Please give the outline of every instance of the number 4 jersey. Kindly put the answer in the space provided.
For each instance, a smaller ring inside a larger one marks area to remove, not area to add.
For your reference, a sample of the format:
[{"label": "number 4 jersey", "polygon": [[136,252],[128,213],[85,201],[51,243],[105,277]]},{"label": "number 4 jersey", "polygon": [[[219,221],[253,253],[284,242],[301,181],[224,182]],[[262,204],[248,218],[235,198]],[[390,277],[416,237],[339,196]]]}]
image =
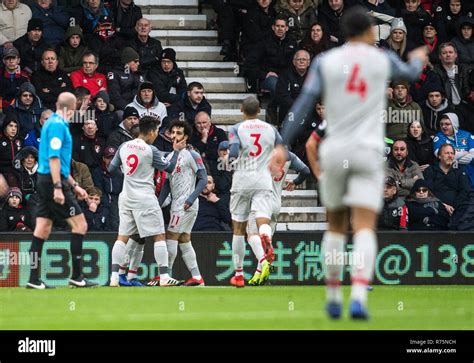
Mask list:
[{"label": "number 4 jersey", "polygon": [[269,168],[270,158],[276,144],[282,144],[281,138],[278,132],[272,125],[257,119],[246,120],[231,127],[229,131],[229,143],[232,148],[232,144],[238,144],[240,149],[238,158],[233,166],[234,172],[231,191],[244,190],[272,190],[272,177]]}]

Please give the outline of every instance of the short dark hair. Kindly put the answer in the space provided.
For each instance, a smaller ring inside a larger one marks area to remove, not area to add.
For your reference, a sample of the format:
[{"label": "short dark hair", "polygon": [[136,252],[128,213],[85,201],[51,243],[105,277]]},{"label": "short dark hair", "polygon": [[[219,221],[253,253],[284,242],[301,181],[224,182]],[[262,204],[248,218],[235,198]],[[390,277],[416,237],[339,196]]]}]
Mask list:
[{"label": "short dark hair", "polygon": [[449,42],[444,42],[440,44],[438,52],[439,52],[439,55],[441,55],[442,50],[447,47],[453,47],[454,51],[456,54],[458,53],[456,45],[452,42],[451,42],[447,41]]},{"label": "short dark hair", "polygon": [[341,23],[341,30],[344,37],[347,38],[355,37],[363,34],[374,25],[374,21],[372,17],[368,15],[367,10],[360,6],[353,6],[342,16]]},{"label": "short dark hair", "polygon": [[274,20],[273,25],[275,25],[278,20],[286,21],[285,22],[285,23],[288,27],[288,18],[284,15],[280,13],[280,14],[277,15]]},{"label": "short dark hair", "polygon": [[91,51],[88,51],[83,54],[82,59],[85,57],[94,56],[95,60],[95,64],[99,64],[99,55]]},{"label": "short dark hair", "polygon": [[438,152],[438,159],[439,157],[439,156],[444,148],[449,147],[451,147],[454,153],[455,153],[455,149],[453,145],[448,143],[445,143],[441,145]]},{"label": "short dark hair", "polygon": [[79,99],[79,98],[83,98],[85,96],[91,95],[91,91],[88,89],[84,87],[80,86],[81,87],[78,87],[73,90],[73,94]]},{"label": "short dark hair", "polygon": [[192,129],[190,124],[186,121],[182,121],[178,119],[176,119],[172,121],[169,127],[169,129],[171,132],[174,127],[179,128],[183,128],[184,130],[184,135],[187,136],[188,136],[188,141],[191,137],[192,133]]},{"label": "short dark hair", "polygon": [[199,82],[193,81],[195,82],[192,82],[188,85],[187,90],[187,91],[191,91],[195,88],[202,89],[204,89],[203,85]]},{"label": "short dark hair", "polygon": [[57,58],[58,56],[57,51],[53,48],[51,47],[46,48],[42,53],[41,58],[42,59],[43,59],[44,53],[49,52],[54,52]]},{"label": "short dark hair", "polygon": [[160,124],[160,122],[158,118],[151,116],[145,116],[141,118],[140,118],[138,126],[139,126],[139,133],[143,135],[146,135],[152,131],[157,130]]}]

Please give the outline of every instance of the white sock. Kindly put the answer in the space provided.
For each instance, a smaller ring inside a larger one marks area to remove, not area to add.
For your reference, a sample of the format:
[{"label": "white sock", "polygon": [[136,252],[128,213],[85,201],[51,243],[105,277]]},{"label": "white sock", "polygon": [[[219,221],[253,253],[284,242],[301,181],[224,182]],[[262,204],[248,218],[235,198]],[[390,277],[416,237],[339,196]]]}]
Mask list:
[{"label": "white sock", "polygon": [[178,241],[176,240],[172,240],[168,239],[166,241],[168,253],[168,270],[170,275],[172,275],[172,271],[173,265],[178,253]]},{"label": "white sock", "polygon": [[258,262],[257,266],[257,270],[256,272],[260,273],[261,271],[261,264],[265,259],[265,253],[264,253],[261,241],[260,236],[256,235],[253,235],[248,238],[248,242]]},{"label": "white sock", "polygon": [[190,240],[190,242],[184,243],[180,243],[179,245],[182,255],[182,257],[185,263],[193,278],[199,280],[202,278],[198,267],[196,255],[195,251]]},{"label": "white sock", "polygon": [[237,235],[233,235],[232,245],[233,263],[234,261],[235,276],[243,276],[243,265],[245,254],[245,240],[244,236]]},{"label": "white sock", "polygon": [[144,244],[137,244],[137,245],[134,250],[130,260],[130,264],[127,277],[128,280],[131,280],[135,278],[137,274],[137,271],[141,263],[144,252]]},{"label": "white sock", "polygon": [[351,299],[361,301],[364,305],[367,300],[367,286],[372,280],[374,272],[377,249],[377,240],[375,232],[369,229],[363,229],[354,235],[353,239],[354,243],[353,254],[352,279]]},{"label": "white sock", "polygon": [[160,276],[160,280],[164,280],[169,279],[168,268],[168,254],[166,242],[165,240],[161,240],[163,241],[158,241],[154,243],[154,255],[156,262],[158,266]]},{"label": "white sock", "polygon": [[120,266],[121,262],[122,264],[123,257],[125,253],[126,244],[122,241],[118,240],[115,241],[112,251],[112,277],[116,278],[117,279],[119,274],[124,273],[123,269]]},{"label": "white sock", "polygon": [[124,255],[122,261],[120,262],[120,266],[124,268],[128,268],[130,264],[131,259],[138,245],[138,244],[134,239],[130,238],[129,239],[126,245]]},{"label": "white sock", "polygon": [[269,224],[262,224],[259,228],[259,233],[260,235],[265,234],[269,236],[271,240],[272,234],[272,230]]},{"label": "white sock", "polygon": [[[344,251],[344,247],[346,240],[346,235],[334,232],[326,231],[323,236],[321,248],[323,259],[322,264],[326,279],[326,297],[327,301],[336,302],[342,302],[341,280],[341,276],[344,266],[344,259],[342,258]],[[336,263],[342,261],[342,263]]]}]

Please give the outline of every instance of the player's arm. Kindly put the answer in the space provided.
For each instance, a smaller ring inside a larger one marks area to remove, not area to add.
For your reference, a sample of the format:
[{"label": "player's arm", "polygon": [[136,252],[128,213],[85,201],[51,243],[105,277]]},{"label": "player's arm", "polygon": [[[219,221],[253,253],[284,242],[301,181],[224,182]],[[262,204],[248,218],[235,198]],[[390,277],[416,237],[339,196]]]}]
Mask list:
[{"label": "player's arm", "polygon": [[168,174],[166,174],[166,177],[160,192],[159,198],[158,199],[160,207],[163,206],[171,191],[170,180],[169,182]]},{"label": "player's arm", "polygon": [[406,80],[410,82],[414,81],[418,78],[427,62],[428,62],[428,49],[426,46],[422,46],[415,49],[408,54],[409,63],[405,63],[392,51],[388,51],[386,52],[390,62],[391,68],[391,78],[394,80],[402,79]]},{"label": "player's arm", "polygon": [[120,155],[120,150],[122,146],[123,145],[120,145],[115,154],[112,160],[107,169],[110,174],[113,175],[119,175],[120,173],[122,162]]},{"label": "player's arm", "polygon": [[292,184],[291,190],[294,190],[294,186],[296,186],[300,184],[307,179],[307,178],[310,174],[310,171],[307,165],[293,153],[289,151],[290,168],[296,171],[298,174],[297,178],[296,178],[287,185],[287,188]]},{"label": "player's arm", "polygon": [[316,179],[319,179],[321,174],[318,152],[318,147],[321,141],[325,134],[326,121],[322,121],[316,130],[312,132],[306,143],[305,147],[306,151],[306,155],[312,172]]},{"label": "player's arm", "polygon": [[180,142],[174,142],[173,147],[174,151],[173,151],[171,159],[169,161],[165,156],[165,154],[159,151],[155,146],[151,145],[150,146],[152,150],[153,156],[152,166],[156,169],[169,173],[173,172],[177,162],[179,151],[183,149],[186,145],[185,140]]},{"label": "player's arm", "polygon": [[238,158],[240,149],[240,140],[238,134],[238,130],[239,124],[237,124],[232,126],[229,130],[229,152],[228,156],[229,162],[230,162]]},{"label": "player's arm", "polygon": [[184,206],[184,210],[187,210],[194,202],[199,195],[205,188],[207,184],[207,174],[201,157],[196,151],[190,151],[193,158],[194,163],[195,163],[194,167],[197,168],[196,174],[197,178],[197,182],[194,190],[187,199]]}]

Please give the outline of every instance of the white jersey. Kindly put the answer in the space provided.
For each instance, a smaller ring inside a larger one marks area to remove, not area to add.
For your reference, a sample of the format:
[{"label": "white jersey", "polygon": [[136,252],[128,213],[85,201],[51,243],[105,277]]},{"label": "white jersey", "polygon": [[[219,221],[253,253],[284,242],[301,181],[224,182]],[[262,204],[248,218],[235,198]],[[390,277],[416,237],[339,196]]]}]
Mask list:
[{"label": "white jersey", "polygon": [[[166,177],[169,179],[172,200],[171,211],[175,213],[183,210],[185,202],[194,191],[196,186],[196,179],[198,170],[205,169],[201,156],[196,151],[184,149],[179,152],[178,158],[174,169],[172,173],[168,173]],[[197,197],[189,210],[198,210],[199,202]]]},{"label": "white jersey", "polygon": [[239,144],[239,155],[235,165],[231,191],[244,190],[272,190],[272,177],[269,168],[269,162],[276,143],[281,143],[281,138],[278,132],[272,125],[257,119],[244,121],[232,126],[229,131],[229,142],[231,149],[233,144]]},{"label": "white jersey", "polygon": [[119,208],[126,210],[143,210],[153,208],[159,208],[159,204],[155,194],[155,186],[153,181],[154,169],[165,170],[170,166],[170,163],[162,152],[155,147],[146,143],[144,140],[138,138],[121,144],[109,167],[109,172],[117,169],[122,165],[124,177],[123,189],[119,197]]}]

